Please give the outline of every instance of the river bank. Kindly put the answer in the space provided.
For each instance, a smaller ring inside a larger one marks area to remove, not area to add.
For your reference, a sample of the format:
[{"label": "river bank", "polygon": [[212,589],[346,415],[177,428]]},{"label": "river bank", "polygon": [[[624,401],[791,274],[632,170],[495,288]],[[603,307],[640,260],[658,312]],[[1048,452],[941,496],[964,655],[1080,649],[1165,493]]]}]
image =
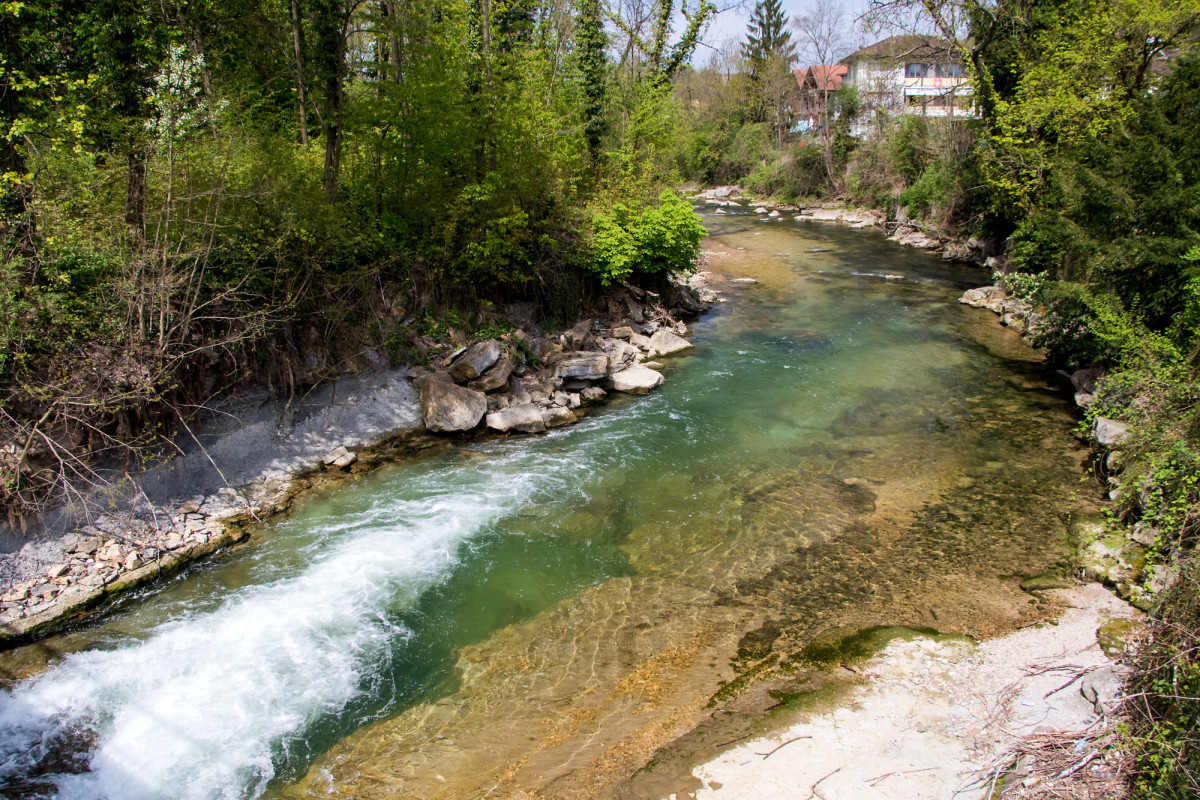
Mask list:
[{"label": "river bank", "polygon": [[438,437],[534,433],[577,422],[588,407],[602,402],[608,393],[645,394],[663,383],[661,358],[689,349],[686,326],[679,318],[701,312],[717,298],[698,281],[672,286],[666,297],[625,284],[610,291],[593,315],[563,332],[515,327],[503,336],[460,347],[432,344],[427,366],[349,374],[309,390],[299,400],[250,391],[219,404],[185,436],[178,457],[126,479],[122,497],[111,498],[107,512],[86,515],[80,527],[34,538],[0,557],[0,649],[29,641],[105,608],[137,588],[152,585],[196,562],[249,539],[256,526],[287,510],[297,496],[322,490],[437,443]]},{"label": "river bank", "polygon": [[980,643],[919,637],[898,639],[870,660],[842,665],[846,688],[830,709],[817,709],[801,721],[768,737],[729,744],[722,755],[693,770],[699,786],[671,797],[750,799],[821,796],[827,800],[907,800],[911,798],[1065,797],[1122,798],[1118,774],[1127,767],[1122,753],[1113,746],[1126,667],[1115,661],[1122,642],[1112,632],[1123,630],[1141,614],[1097,584],[1047,591],[1067,608],[1058,619]]},{"label": "river bank", "polygon": [[[42,662],[39,678],[16,683],[2,711],[4,752],[25,753],[25,735],[77,747],[76,728],[94,729],[73,780],[86,787],[124,779],[124,765],[135,764],[149,796],[204,797],[219,793],[301,798],[338,792],[356,797],[518,795],[553,797],[658,796],[733,740],[775,730],[836,689],[841,652],[872,648],[893,632],[935,629],[943,636],[989,637],[1054,617],[1061,608],[1022,587],[1023,580],[1067,567],[1066,524],[1091,506],[1073,493],[1087,451],[1070,435],[1074,415],[1043,377],[1039,356],[993,317],[954,302],[977,276],[925,255],[896,249],[876,234],[805,223],[784,226],[743,215],[714,224],[703,267],[730,300],[696,323],[663,391],[634,402],[617,402],[571,425],[520,441],[488,437],[442,446],[312,497],[247,547],[116,613],[96,628],[46,640]],[[55,780],[61,753],[20,768],[31,782]]]}]

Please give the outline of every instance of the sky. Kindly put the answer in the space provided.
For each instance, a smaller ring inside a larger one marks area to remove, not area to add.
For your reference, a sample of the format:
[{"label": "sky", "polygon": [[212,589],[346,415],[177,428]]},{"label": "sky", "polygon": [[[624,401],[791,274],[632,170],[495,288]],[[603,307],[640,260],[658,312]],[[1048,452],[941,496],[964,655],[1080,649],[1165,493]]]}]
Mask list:
[{"label": "sky", "polygon": [[[692,59],[692,63],[701,66],[707,64],[714,47],[719,47],[726,41],[744,39],[748,22],[754,6],[753,0],[744,0],[740,4],[734,0],[716,0],[719,9],[728,9],[719,12],[709,27]],[[845,7],[847,22],[852,28],[851,37],[859,46],[871,43],[877,38],[861,32],[861,26],[854,25],[853,20],[866,10],[870,0],[845,0],[841,4]],[[790,22],[794,15],[804,12],[812,4],[811,0],[782,0],[781,5]]]}]

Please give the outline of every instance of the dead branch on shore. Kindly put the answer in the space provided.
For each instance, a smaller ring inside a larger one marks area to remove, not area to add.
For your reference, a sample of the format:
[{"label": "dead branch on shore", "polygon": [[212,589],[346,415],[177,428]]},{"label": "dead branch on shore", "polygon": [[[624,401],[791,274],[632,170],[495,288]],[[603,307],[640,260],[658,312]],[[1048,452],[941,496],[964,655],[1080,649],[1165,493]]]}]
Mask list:
[{"label": "dead branch on shore", "polygon": [[803,739],[811,739],[811,736],[800,736],[788,740],[782,743],[767,753],[756,753],[756,755],[762,756],[764,760],[787,745]]},{"label": "dead branch on shore", "polygon": [[1116,749],[1117,733],[1113,724],[1102,718],[1081,730],[1031,734],[1016,741],[995,761],[978,771],[974,780],[960,788],[959,793],[981,785],[989,785],[989,797],[1084,800],[1122,800],[1128,795],[1122,777],[1128,769],[1126,754]]}]

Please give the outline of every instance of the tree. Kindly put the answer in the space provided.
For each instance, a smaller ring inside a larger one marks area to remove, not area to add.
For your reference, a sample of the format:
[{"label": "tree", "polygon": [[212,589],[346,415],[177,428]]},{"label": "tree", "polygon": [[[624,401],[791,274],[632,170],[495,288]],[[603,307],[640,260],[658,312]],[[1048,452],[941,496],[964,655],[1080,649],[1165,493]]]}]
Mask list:
[{"label": "tree", "polygon": [[835,91],[828,71],[849,48],[850,40],[847,29],[844,5],[836,0],[818,0],[807,12],[794,17],[793,23],[800,37],[800,42],[809,63],[821,67],[817,74],[818,86],[822,93],[821,118],[818,122],[827,176],[832,185],[837,183],[836,179],[833,152],[833,134],[830,118],[831,94]]},{"label": "tree", "polygon": [[747,40],[740,50],[748,68],[753,96],[752,102],[756,121],[767,121],[771,123],[779,142],[790,125],[790,98],[794,81],[791,77],[791,67],[795,59],[795,47],[791,40],[791,32],[786,27],[786,18],[783,13],[780,0],[757,0],[747,27]]},{"label": "tree", "polygon": [[[692,55],[702,34],[717,8],[710,0],[697,0],[694,7],[690,5],[690,0],[682,0],[677,8],[674,0],[651,0],[649,7],[644,9],[640,4],[633,5],[634,14],[623,15],[619,7],[615,9],[606,1],[604,10],[609,19],[627,39],[624,58],[639,53],[643,62],[640,66],[647,71],[649,80],[660,85],[667,85]],[[678,41],[670,43],[674,30],[673,20],[676,14],[682,15],[686,25]]]},{"label": "tree", "polygon": [[584,101],[582,108],[585,135],[592,160],[596,160],[600,152],[601,140],[606,128],[603,114],[605,101],[608,64],[606,55],[608,39],[603,27],[600,0],[581,0],[579,4],[575,42],[576,57],[583,85]]}]

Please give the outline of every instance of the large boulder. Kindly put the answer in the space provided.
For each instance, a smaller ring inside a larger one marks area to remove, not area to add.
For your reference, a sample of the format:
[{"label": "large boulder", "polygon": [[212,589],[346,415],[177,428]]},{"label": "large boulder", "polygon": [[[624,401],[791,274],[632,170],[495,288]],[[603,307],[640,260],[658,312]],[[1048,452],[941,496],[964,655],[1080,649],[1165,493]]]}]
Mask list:
[{"label": "large boulder", "polygon": [[650,338],[647,350],[649,355],[669,355],[692,347],[691,343],[665,328],[657,331]]},{"label": "large boulder", "polygon": [[660,373],[641,365],[635,365],[611,375],[611,385],[614,390],[631,394],[644,394],[662,384],[664,379]]},{"label": "large boulder", "polygon": [[477,426],[487,409],[487,399],[483,393],[457,385],[442,374],[437,373],[419,377],[413,381],[419,392],[423,423],[428,430],[435,432],[451,432],[471,430]]},{"label": "large boulder", "polygon": [[988,309],[999,315],[1003,312],[1004,304],[1008,297],[1007,293],[1001,286],[993,285],[966,290],[958,302],[975,307]]},{"label": "large boulder", "polygon": [[582,320],[572,328],[563,333],[562,338],[565,348],[573,350],[578,350],[582,345],[590,332],[592,324],[592,320]]},{"label": "large boulder", "polygon": [[515,366],[515,361],[512,355],[508,353],[503,353],[498,360],[478,378],[468,383],[468,387],[477,391],[484,392],[492,391],[506,385]]},{"label": "large boulder", "polygon": [[554,376],[561,378],[572,378],[590,380],[597,380],[605,377],[608,371],[609,360],[607,354],[600,352],[580,352],[561,356],[554,366]]},{"label": "large boulder", "polygon": [[1096,439],[1102,446],[1113,446],[1122,443],[1128,436],[1128,425],[1122,422],[1098,416],[1095,420],[1095,433]]},{"label": "large boulder", "polygon": [[530,433],[546,431],[546,423],[544,419],[542,409],[534,403],[525,403],[487,414],[486,423],[488,428],[502,433],[513,430]]},{"label": "large boulder", "polygon": [[469,348],[457,357],[449,369],[449,373],[455,382],[462,383],[478,378],[498,361],[502,351],[500,343],[495,339],[477,343]]}]

